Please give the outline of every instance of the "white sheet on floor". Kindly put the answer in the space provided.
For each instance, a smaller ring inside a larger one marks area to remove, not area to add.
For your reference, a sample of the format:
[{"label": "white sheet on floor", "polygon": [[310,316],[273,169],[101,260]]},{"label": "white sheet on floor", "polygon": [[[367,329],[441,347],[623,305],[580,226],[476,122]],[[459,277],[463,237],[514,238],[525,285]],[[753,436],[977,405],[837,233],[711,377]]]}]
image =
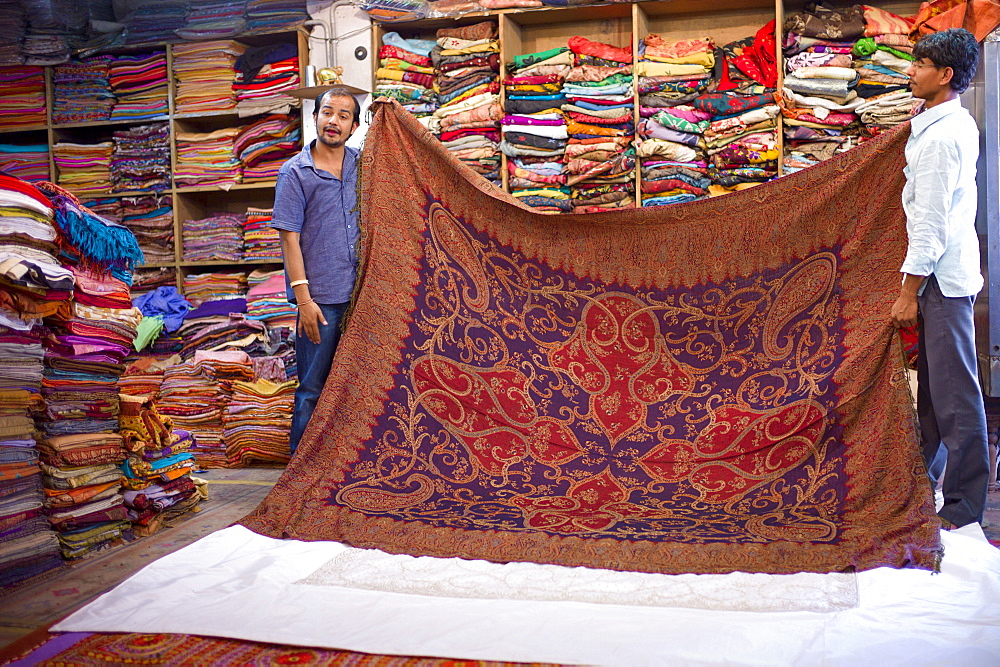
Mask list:
[{"label": "white sheet on floor", "polygon": [[[296,583],[316,573],[349,548],[336,543],[273,540],[236,526],[215,533],[150,565],[108,593],[55,626],[56,631],[151,632],[185,633],[389,654],[434,656],[470,659],[621,665],[668,664],[799,664],[852,665],[862,663],[996,665],[1000,659],[1000,551],[987,543],[977,525],[942,535],[946,551],[941,573],[883,568],[857,574],[860,603],[853,608],[823,613],[806,611],[752,612],[575,602],[440,597]],[[726,575],[703,575],[709,580]]]}]

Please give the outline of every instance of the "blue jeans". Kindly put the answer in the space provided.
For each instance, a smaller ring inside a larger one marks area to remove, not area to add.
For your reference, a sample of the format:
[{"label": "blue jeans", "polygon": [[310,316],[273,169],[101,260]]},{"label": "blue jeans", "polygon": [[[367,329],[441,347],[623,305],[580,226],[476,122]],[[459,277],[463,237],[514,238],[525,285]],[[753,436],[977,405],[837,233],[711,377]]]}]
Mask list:
[{"label": "blue jeans", "polygon": [[321,394],[330,370],[341,333],[340,324],[349,303],[339,304],[318,304],[327,322],[325,326],[320,324],[320,342],[316,344],[303,334],[297,334],[295,343],[296,361],[299,385],[296,390],[290,436],[290,450],[294,453],[310,419],[318,399]]},{"label": "blue jeans", "polygon": [[979,381],[973,317],[974,296],[944,297],[934,275],[927,278],[925,290],[919,297],[918,389],[917,404],[923,454],[931,484],[936,485],[943,472],[942,489],[945,503],[938,515],[957,526],[982,521],[988,491],[989,467],[985,412]]}]

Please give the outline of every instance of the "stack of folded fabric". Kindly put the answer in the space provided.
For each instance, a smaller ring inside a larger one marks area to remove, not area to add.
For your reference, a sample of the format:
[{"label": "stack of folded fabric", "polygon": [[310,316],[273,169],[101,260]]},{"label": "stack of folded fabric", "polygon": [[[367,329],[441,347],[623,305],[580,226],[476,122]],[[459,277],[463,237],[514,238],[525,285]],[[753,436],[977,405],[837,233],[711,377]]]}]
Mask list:
[{"label": "stack of folded fabric", "polygon": [[690,102],[714,86],[713,70],[716,64],[715,48],[710,38],[697,38],[673,41],[650,33],[640,45],[640,61],[637,66],[641,121],[636,129],[640,140],[642,205],[646,207],[686,202],[707,196],[711,181],[708,177],[708,165],[703,146],[703,136],[709,125],[711,114],[694,108]]},{"label": "stack of folded fabric", "polygon": [[145,196],[121,198],[121,222],[134,233],[145,256],[146,263],[171,262],[174,258],[174,241],[172,195],[147,195]]},{"label": "stack of folded fabric", "polygon": [[133,191],[162,191],[170,188],[170,144],[169,129],[166,122],[134,126],[127,129],[114,131],[111,170],[112,189],[116,192]]},{"label": "stack of folded fabric", "polygon": [[286,93],[299,87],[299,62],[296,44],[281,43],[266,46],[249,48],[238,59],[236,65],[236,76],[233,88],[237,97],[237,113],[241,116],[246,116],[269,112],[287,113],[290,108],[299,103]]},{"label": "stack of folded fabric", "polygon": [[239,350],[215,352],[198,350],[185,362],[172,366],[165,371],[157,406],[159,411],[172,419],[174,425],[191,433],[194,439],[190,451],[201,468],[227,467],[229,463],[223,438],[224,427],[222,417],[230,400],[234,382],[253,380],[253,366],[248,354]]},{"label": "stack of folded fabric", "polygon": [[46,124],[45,101],[45,80],[43,68],[34,66],[11,66],[9,67],[0,67],[0,88],[4,93],[0,98],[0,127],[13,128]]},{"label": "stack of folded fabric", "polygon": [[908,34],[914,19],[905,18],[879,8],[864,5],[865,33],[855,44],[853,51],[855,58],[854,68],[859,72],[860,80],[855,89],[858,95],[863,101],[854,111],[859,115],[867,136],[874,136],[909,119],[918,103],[909,90],[906,71],[914,59],[912,53],[913,47]]},{"label": "stack of folded fabric", "polygon": [[159,267],[137,270],[134,275],[132,288],[131,290],[133,297],[158,289],[160,287],[172,286],[176,289],[177,280],[176,277],[176,269],[172,267]]},{"label": "stack of folded fabric", "polygon": [[23,64],[25,60],[21,47],[27,28],[27,22],[24,9],[20,0],[0,0],[0,25],[7,27],[0,35],[0,66],[17,65]]},{"label": "stack of folded fabric", "polygon": [[301,139],[301,126],[299,118],[281,114],[275,114],[259,120],[242,128],[239,135],[234,140],[233,150],[242,165],[244,183],[276,179],[278,171],[285,162],[299,151]]},{"label": "stack of folded fabric", "polygon": [[31,182],[45,180],[49,180],[49,151],[48,144],[0,144],[0,169],[12,176]]},{"label": "stack of folded fabric", "polygon": [[54,204],[56,224],[62,235],[62,256],[75,279],[72,309],[68,316],[59,313],[45,319],[50,335],[44,340],[45,356],[42,391],[47,405],[39,424],[47,436],[42,450],[44,482],[50,493],[50,522],[58,530],[64,558],[79,558],[128,536],[130,528],[116,490],[122,474],[119,465],[124,456],[118,431],[118,382],[142,316],[130,301],[131,270],[143,257],[134,236],[125,228],[99,218],[55,187],[45,186]]},{"label": "stack of folded fabric", "polygon": [[160,358],[166,358],[179,353],[184,343],[178,331],[183,324],[186,315],[193,305],[181,296],[173,282],[168,284],[159,284],[142,294],[135,296],[133,303],[142,313],[145,319],[160,319],[164,327],[145,352],[146,354]]},{"label": "stack of folded fabric", "polygon": [[126,3],[128,12],[120,21],[126,25],[125,33],[127,42],[131,44],[144,44],[176,40],[176,31],[184,28],[190,0],[146,0],[148,1]]},{"label": "stack of folded fabric", "polygon": [[708,194],[715,196],[752,187],[776,177],[779,157],[777,127],[776,85],[778,72],[775,57],[774,21],[764,26],[754,35],[725,45],[716,51],[716,69],[714,91],[701,94],[689,103],[695,110],[710,114],[710,126],[706,129],[703,143],[710,167],[708,175],[712,180]]},{"label": "stack of folded fabric", "polygon": [[563,169],[568,135],[565,117],[560,107],[567,101],[562,92],[563,82],[574,63],[574,54],[566,47],[557,47],[549,50],[517,56],[506,66],[507,76],[503,82],[506,93],[501,150],[508,158],[509,185],[511,194],[527,205],[546,212],[569,212],[573,210],[569,189]]},{"label": "stack of folded fabric", "polygon": [[234,383],[230,399],[222,417],[224,426],[223,437],[229,464],[234,467],[250,466],[253,462],[285,465],[290,459],[289,437],[294,403],[294,394],[297,383],[293,381],[277,383],[264,378],[254,381],[238,381]]},{"label": "stack of folded fabric", "polygon": [[243,254],[243,215],[224,213],[197,220],[184,220],[183,227],[182,257],[186,261],[202,261],[206,260],[239,261]]},{"label": "stack of folded fabric", "polygon": [[31,414],[42,407],[43,339],[42,316],[56,312],[61,301],[67,310],[73,286],[73,275],[57,262],[56,231],[53,226],[51,204],[43,194],[24,181],[0,174],[0,516],[4,537],[0,542],[0,588],[6,588],[19,581],[60,566],[59,543],[42,512],[43,494],[35,440],[36,431]]},{"label": "stack of folded fabric", "polygon": [[[200,274],[189,274],[184,277],[184,294],[188,301],[197,306],[206,301],[228,300],[240,300],[244,298],[247,290],[247,277],[245,273],[237,272],[211,272]],[[231,312],[245,312],[245,303],[242,308]],[[188,317],[193,317],[189,312]]]},{"label": "stack of folded fabric", "polygon": [[437,44],[431,54],[435,69],[435,86],[440,106],[434,113],[441,142],[460,160],[481,175],[499,185],[503,181],[500,173],[499,122],[503,116],[499,98],[499,74],[500,63],[496,24],[492,20],[456,28],[442,28],[437,31]]},{"label": "stack of folded fabric", "polygon": [[863,9],[859,4],[836,12],[823,5],[809,5],[802,11],[789,15],[784,25],[783,51],[786,57],[784,87],[780,98],[784,119],[786,148],[783,163],[785,173],[792,173],[855,146],[859,128],[855,111],[864,100],[859,97],[856,89],[860,81],[853,54],[855,42],[863,36],[865,29]]},{"label": "stack of folded fabric", "polygon": [[247,0],[246,5],[247,30],[266,31],[298,24],[309,19],[305,0]]},{"label": "stack of folded fabric", "polygon": [[179,356],[174,355],[164,358],[160,358],[150,355],[136,356],[138,357],[129,362],[118,383],[120,398],[126,395],[137,397],[155,398],[159,393],[163,380],[164,371],[171,366],[180,362]]},{"label": "stack of folded fabric", "polygon": [[171,418],[159,415],[150,397],[121,394],[121,432],[128,455],[122,467],[125,476],[123,500],[136,537],[146,537],[154,534],[168,522],[194,509],[203,498],[191,476],[195,466],[194,456],[189,451],[194,444],[194,437],[185,430],[173,431]]},{"label": "stack of folded fabric", "polygon": [[245,1],[239,0],[199,0],[199,2],[190,4],[185,26],[176,31],[177,36],[184,40],[193,40],[216,39],[237,35],[246,31],[247,27],[244,16],[245,10]]},{"label": "stack of folded fabric", "polygon": [[284,270],[264,271],[259,269],[252,272],[248,277],[249,289],[247,293],[247,318],[264,322],[271,329],[277,327],[286,327],[295,328],[297,319],[297,314],[293,305],[288,302],[286,290]]},{"label": "stack of folded fabric", "polygon": [[282,258],[282,251],[279,231],[271,226],[273,209],[266,209],[249,207],[244,218],[243,237],[244,244],[243,261],[262,260],[277,260]]},{"label": "stack of folded fabric", "polygon": [[379,51],[379,63],[373,95],[377,97],[389,97],[398,101],[402,106],[428,126],[432,125],[433,113],[438,109],[438,97],[434,90],[434,65],[430,56],[437,43],[431,40],[405,39],[395,32],[387,32],[383,37],[383,43]]},{"label": "stack of folded fabric", "polygon": [[155,51],[150,53],[116,57],[110,64],[109,72],[112,91],[117,100],[111,115],[111,120],[149,120],[165,117],[169,107],[168,99],[167,64],[165,51]]},{"label": "stack of folded fabric", "polygon": [[631,146],[635,131],[632,62],[632,46],[621,48],[575,36],[567,42],[574,57],[574,67],[566,76],[562,91],[566,99],[561,108],[567,119],[568,142],[566,147],[564,172],[571,187],[571,201],[574,212],[583,213],[635,206],[634,170],[636,154]]},{"label": "stack of folded fabric", "polygon": [[122,222],[122,207],[121,198],[115,197],[100,197],[98,198],[81,200],[81,203],[98,216],[106,220],[118,223]]},{"label": "stack of folded fabric", "polygon": [[173,48],[173,61],[172,70],[176,78],[175,113],[200,113],[233,110],[237,102],[233,84],[236,78],[235,65],[240,56],[246,51],[246,46],[231,40],[174,44]]},{"label": "stack of folded fabric", "polygon": [[105,121],[109,119],[115,103],[115,98],[111,91],[110,82],[110,63],[114,59],[110,56],[96,56],[66,63],[53,69],[53,99],[52,122],[57,124],[66,123]]},{"label": "stack of folded fabric", "polygon": [[110,164],[113,151],[113,142],[109,141],[92,144],[65,142],[60,141],[51,147],[57,169],[59,185],[78,193],[106,192],[111,186]]},{"label": "stack of folded fabric", "polygon": [[65,62],[74,48],[83,42],[88,32],[90,18],[87,5],[77,0],[22,1],[27,21],[27,27],[22,48],[27,64],[38,65],[50,65]]},{"label": "stack of folded fabric", "polygon": [[233,150],[233,142],[240,132],[240,128],[225,128],[206,133],[180,132],[175,133],[177,158],[174,173],[174,181],[177,186],[199,186],[234,184],[240,182],[242,177],[241,165]]}]

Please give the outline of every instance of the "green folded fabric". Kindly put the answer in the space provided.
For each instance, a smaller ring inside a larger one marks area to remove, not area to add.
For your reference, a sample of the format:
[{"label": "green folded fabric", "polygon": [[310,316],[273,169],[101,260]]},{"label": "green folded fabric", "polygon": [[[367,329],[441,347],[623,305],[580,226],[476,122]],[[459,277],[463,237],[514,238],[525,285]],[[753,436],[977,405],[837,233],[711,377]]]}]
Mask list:
[{"label": "green folded fabric", "polygon": [[136,351],[140,351],[152,342],[162,331],[164,327],[164,320],[162,315],[148,317],[143,317],[138,326],[136,337],[132,343]]}]

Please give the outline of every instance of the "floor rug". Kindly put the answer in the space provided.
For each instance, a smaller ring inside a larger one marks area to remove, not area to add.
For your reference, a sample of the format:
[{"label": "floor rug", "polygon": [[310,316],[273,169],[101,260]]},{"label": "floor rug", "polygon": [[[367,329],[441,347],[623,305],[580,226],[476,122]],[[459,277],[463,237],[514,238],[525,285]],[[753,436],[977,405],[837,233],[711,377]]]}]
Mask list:
[{"label": "floor rug", "polygon": [[939,533],[921,458],[897,332],[889,321],[907,241],[900,199],[906,126],[807,170],[737,194],[673,206],[585,215],[543,215],[524,207],[461,164],[395,103],[377,103],[362,157],[362,266],[354,307],[326,386],[299,450],[275,488],[244,525],[267,536],[340,542],[393,553],[541,563],[666,573],[831,572],[885,566],[935,568],[940,556]]}]

